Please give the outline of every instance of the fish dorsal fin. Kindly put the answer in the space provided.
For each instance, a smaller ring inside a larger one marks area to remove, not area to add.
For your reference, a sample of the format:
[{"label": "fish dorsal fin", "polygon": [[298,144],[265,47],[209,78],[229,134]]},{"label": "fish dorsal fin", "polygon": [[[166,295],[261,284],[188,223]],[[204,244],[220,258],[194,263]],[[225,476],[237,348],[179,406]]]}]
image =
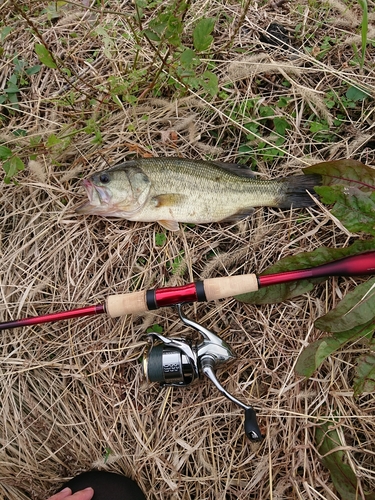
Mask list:
[{"label": "fish dorsal fin", "polygon": [[167,194],[162,194],[155,196],[152,198],[152,202],[155,207],[156,208],[160,207],[175,206],[182,202],[186,197],[187,196],[182,194],[176,193],[165,193]]},{"label": "fish dorsal fin", "polygon": [[158,220],[157,222],[163,227],[168,230],[172,231],[176,231],[179,230],[179,224],[177,221],[171,220]]},{"label": "fish dorsal fin", "polygon": [[246,166],[242,166],[238,164],[224,162],[218,161],[215,160],[210,162],[221,168],[239,176],[243,177],[252,178],[256,177],[256,174],[250,169]]}]

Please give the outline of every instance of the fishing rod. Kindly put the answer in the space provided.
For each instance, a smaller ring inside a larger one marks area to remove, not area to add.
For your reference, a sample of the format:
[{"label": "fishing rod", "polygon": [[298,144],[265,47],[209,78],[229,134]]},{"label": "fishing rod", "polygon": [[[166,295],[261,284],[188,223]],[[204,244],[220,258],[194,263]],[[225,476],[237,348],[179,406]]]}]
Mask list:
[{"label": "fishing rod", "polygon": [[138,314],[164,307],[185,303],[212,301],[256,291],[263,287],[306,279],[334,276],[358,276],[375,274],[375,250],[344,258],[311,268],[295,270],[260,276],[253,274],[239,275],[207,279],[181,286],[161,288],[130,293],[108,296],[104,303],[91,306],[0,323],[0,330],[3,330],[94,315],[106,314],[113,318],[133,314]]}]

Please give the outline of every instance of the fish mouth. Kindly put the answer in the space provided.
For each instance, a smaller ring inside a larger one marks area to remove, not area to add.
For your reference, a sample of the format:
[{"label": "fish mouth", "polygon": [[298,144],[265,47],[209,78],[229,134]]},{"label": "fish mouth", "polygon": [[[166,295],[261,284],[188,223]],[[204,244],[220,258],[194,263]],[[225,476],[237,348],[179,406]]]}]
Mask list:
[{"label": "fish mouth", "polygon": [[88,201],[79,206],[75,209],[76,213],[83,214],[100,214],[108,211],[110,204],[111,198],[111,194],[107,188],[96,186],[88,179],[83,179],[82,184],[86,191],[88,197]]}]

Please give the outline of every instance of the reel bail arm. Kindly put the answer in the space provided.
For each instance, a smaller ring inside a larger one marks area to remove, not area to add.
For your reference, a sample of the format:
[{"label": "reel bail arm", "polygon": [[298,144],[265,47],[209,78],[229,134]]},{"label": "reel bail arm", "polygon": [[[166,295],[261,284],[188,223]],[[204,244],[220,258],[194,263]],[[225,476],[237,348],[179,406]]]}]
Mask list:
[{"label": "reel bail arm", "polygon": [[227,392],[217,379],[215,370],[221,365],[235,357],[229,346],[215,334],[203,326],[188,318],[182,313],[182,304],[177,304],[178,313],[183,323],[197,330],[203,337],[203,341],[194,347],[185,339],[170,339],[160,334],[154,332],[148,335],[153,344],[144,358],[143,366],[146,378],[151,382],[159,382],[161,386],[187,386],[202,375],[210,379],[217,389],[231,401],[245,411],[245,421],[244,426],[246,436],[252,441],[260,441],[262,437],[253,407],[245,404]]}]

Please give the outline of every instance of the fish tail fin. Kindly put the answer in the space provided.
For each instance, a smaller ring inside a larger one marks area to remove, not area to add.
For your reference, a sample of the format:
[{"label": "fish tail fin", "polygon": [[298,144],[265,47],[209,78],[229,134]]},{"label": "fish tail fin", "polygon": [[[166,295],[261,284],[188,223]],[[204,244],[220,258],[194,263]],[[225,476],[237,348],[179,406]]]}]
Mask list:
[{"label": "fish tail fin", "polygon": [[322,179],[320,175],[316,174],[308,174],[306,175],[301,175],[286,177],[281,180],[285,183],[284,188],[284,192],[277,205],[280,208],[288,208],[292,207],[296,208],[313,206],[315,203],[309,193],[317,197],[317,195],[314,190],[314,187],[320,185]]}]

